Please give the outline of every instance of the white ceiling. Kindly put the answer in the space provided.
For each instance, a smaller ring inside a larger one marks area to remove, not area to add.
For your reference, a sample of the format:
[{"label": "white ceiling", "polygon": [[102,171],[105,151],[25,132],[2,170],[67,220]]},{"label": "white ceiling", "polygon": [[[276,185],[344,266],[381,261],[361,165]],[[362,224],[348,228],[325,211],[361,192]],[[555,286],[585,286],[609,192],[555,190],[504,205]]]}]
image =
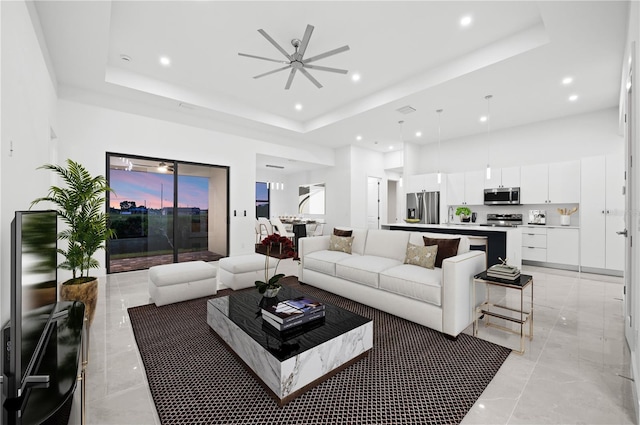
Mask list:
[{"label": "white ceiling", "polygon": [[[491,93],[491,130],[499,129],[617,106],[629,2],[603,1],[466,1],[314,1],[231,1],[124,1],[104,2],[82,1],[37,1],[36,8],[61,97],[76,97],[106,104],[116,101],[145,105],[147,115],[156,113],[179,121],[194,120],[203,125],[277,143],[318,145],[333,148],[352,144],[380,151],[402,148],[401,140],[425,144],[437,141],[437,109],[442,108],[442,141],[487,131],[478,118],[488,110],[484,96]],[[351,50],[314,62],[318,65],[348,69],[349,75],[309,70],[325,86],[319,89],[298,72],[289,91],[284,89],[289,70],[256,79],[252,77],[284,65],[240,56],[239,52],[276,59],[285,59],[257,30],[261,28],[292,54],[291,39],[302,37],[308,23],[315,27],[305,58],[349,44]],[[405,116],[395,110],[408,104],[417,110]],[[458,21],[468,14],[474,21],[463,29]],[[171,57],[171,67],[160,66],[160,55]],[[560,81],[570,75],[575,81],[566,87]],[[580,96],[576,102],[567,101],[570,93]],[[350,78],[355,72],[362,76],[358,83]],[[301,112],[294,109],[295,102],[303,105]],[[131,62],[122,61],[121,55],[130,56]]]}]

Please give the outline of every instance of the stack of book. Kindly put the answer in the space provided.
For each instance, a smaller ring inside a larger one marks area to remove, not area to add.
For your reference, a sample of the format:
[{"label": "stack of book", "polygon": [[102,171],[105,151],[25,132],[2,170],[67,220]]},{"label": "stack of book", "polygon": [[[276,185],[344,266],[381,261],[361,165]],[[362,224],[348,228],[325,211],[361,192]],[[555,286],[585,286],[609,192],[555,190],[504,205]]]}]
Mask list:
[{"label": "stack of book", "polygon": [[287,330],[310,322],[316,320],[324,318],[325,314],[325,305],[319,302],[306,296],[301,296],[296,298],[279,302],[276,304],[268,306],[262,309],[262,315],[263,321],[280,331]]},{"label": "stack of book", "polygon": [[497,264],[490,267],[487,271],[487,277],[494,278],[502,279],[512,281],[519,279],[520,275],[520,270],[514,266],[510,266],[506,264]]}]

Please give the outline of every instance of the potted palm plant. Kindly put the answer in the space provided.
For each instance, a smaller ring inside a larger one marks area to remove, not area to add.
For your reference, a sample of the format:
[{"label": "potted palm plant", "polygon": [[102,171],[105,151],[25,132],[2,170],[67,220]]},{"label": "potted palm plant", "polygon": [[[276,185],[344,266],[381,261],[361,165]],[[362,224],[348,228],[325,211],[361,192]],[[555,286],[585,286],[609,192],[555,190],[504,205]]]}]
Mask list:
[{"label": "potted palm plant", "polygon": [[67,241],[66,249],[58,248],[58,252],[65,258],[59,268],[72,271],[72,278],[62,283],[60,294],[61,299],[69,301],[82,301],[85,305],[85,313],[90,326],[94,316],[98,293],[97,278],[89,275],[89,271],[99,267],[99,262],[92,256],[99,250],[105,248],[105,242],[115,234],[107,225],[107,215],[104,210],[105,206],[105,194],[111,191],[107,184],[106,178],[102,176],[93,176],[80,164],[68,158],[65,167],[48,163],[38,168],[55,172],[65,182],[66,187],[50,186],[47,196],[35,199],[30,206],[45,201],[55,204],[58,215],[67,226],[58,235],[58,239]]}]

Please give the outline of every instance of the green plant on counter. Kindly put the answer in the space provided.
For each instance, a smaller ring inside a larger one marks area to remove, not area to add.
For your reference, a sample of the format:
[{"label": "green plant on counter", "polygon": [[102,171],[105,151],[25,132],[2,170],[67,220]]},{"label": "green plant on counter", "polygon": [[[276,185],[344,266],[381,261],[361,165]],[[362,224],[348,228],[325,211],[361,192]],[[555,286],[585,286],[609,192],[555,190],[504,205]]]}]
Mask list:
[{"label": "green plant on counter", "polygon": [[471,214],[471,210],[467,207],[457,207],[455,214],[458,216],[467,217],[469,217]]}]

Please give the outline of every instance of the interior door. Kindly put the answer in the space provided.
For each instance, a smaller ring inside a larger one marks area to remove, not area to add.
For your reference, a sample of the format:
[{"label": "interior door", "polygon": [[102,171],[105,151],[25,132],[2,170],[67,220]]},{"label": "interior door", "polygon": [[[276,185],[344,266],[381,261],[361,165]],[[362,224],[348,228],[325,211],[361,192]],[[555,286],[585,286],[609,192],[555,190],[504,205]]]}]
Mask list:
[{"label": "interior door", "polygon": [[368,177],[367,204],[367,229],[380,229],[380,185],[381,179],[374,177]]},{"label": "interior door", "polygon": [[624,219],[625,229],[621,232],[625,239],[624,292],[625,336],[631,351],[635,350],[635,330],[637,318],[633,317],[632,313],[638,309],[634,299],[636,289],[634,285],[633,264],[632,259],[638,258],[637,254],[632,242],[632,237],[637,231],[635,222],[632,213],[635,209],[633,196],[634,190],[633,183],[636,177],[632,159],[634,155],[634,142],[636,138],[634,120],[635,109],[633,93],[633,69],[635,62],[635,43],[631,44],[631,61],[627,84],[627,95],[625,101],[625,173],[625,210]]}]

